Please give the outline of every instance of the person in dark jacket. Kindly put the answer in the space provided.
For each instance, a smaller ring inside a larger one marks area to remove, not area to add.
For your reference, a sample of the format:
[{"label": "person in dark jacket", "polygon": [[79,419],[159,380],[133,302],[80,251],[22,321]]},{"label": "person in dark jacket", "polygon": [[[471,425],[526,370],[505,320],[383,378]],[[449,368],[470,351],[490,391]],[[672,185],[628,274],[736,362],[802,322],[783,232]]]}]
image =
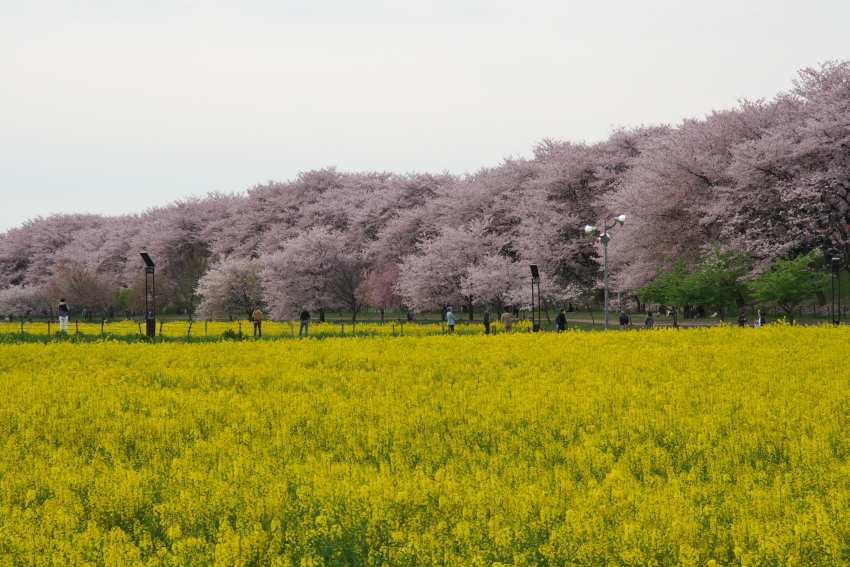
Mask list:
[{"label": "person in dark jacket", "polygon": [[485,330],[485,334],[490,335],[490,326],[491,320],[490,307],[488,306],[485,310],[483,316],[483,323]]},{"label": "person in dark jacket", "polygon": [[61,298],[58,308],[59,319],[60,329],[61,332],[68,332],[68,324],[70,312],[69,308],[65,300],[65,298]]},{"label": "person in dark jacket", "polygon": [[565,309],[561,309],[560,313],[557,316],[555,320],[557,326],[558,332],[566,331],[567,327],[567,321],[565,313]]},{"label": "person in dark jacket", "polygon": [[621,311],[621,313],[619,319],[621,330],[627,330],[627,329],[630,324],[630,318],[629,316],[625,311]]},{"label": "person in dark jacket", "polygon": [[302,333],[306,335],[308,332],[309,321],[311,317],[307,307],[305,304],[299,316],[300,320],[299,337],[301,337]]}]

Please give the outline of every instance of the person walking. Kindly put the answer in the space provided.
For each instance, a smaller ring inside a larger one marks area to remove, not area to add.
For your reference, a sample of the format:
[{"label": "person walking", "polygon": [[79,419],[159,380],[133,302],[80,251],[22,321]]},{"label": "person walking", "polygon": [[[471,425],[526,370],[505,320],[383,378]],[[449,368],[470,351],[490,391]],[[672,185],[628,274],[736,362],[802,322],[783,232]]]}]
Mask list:
[{"label": "person walking", "polygon": [[762,310],[758,310],[756,319],[754,323],[754,327],[760,327],[766,324],[766,319],[763,315],[761,311]]},{"label": "person walking", "polygon": [[66,302],[65,298],[61,298],[58,308],[60,332],[68,332],[68,324],[70,312],[69,308]]},{"label": "person walking", "polygon": [[651,311],[649,311],[645,319],[644,323],[645,329],[650,330],[654,328],[654,319],[653,315]]},{"label": "person walking", "polygon": [[447,308],[446,316],[447,324],[449,329],[449,333],[454,333],[455,330],[456,318],[451,308]]},{"label": "person walking", "polygon": [[485,310],[483,316],[483,323],[485,330],[485,334],[488,335],[490,334],[490,326],[491,320],[490,307],[488,306]]},{"label": "person walking", "polygon": [[505,332],[512,333],[512,328],[513,316],[510,311],[511,310],[506,309],[504,314],[501,317],[501,321],[503,325]]},{"label": "person walking", "polygon": [[262,329],[263,313],[258,305],[252,313],[252,317],[254,326],[254,336],[262,337]]},{"label": "person walking", "polygon": [[567,322],[565,313],[565,309],[562,308],[560,312],[556,317],[555,321],[557,326],[558,332],[564,332],[567,328]]},{"label": "person walking", "polygon": [[309,322],[311,316],[306,305],[304,305],[302,310],[299,316],[300,321],[299,336],[300,337],[304,334],[308,334],[308,330]]},{"label": "person walking", "polygon": [[738,325],[741,327],[745,327],[747,323],[747,318],[745,312],[742,310],[739,314],[738,318],[737,319]]},{"label": "person walking", "polygon": [[619,319],[620,326],[621,330],[627,330],[630,324],[630,317],[625,311],[621,311]]}]

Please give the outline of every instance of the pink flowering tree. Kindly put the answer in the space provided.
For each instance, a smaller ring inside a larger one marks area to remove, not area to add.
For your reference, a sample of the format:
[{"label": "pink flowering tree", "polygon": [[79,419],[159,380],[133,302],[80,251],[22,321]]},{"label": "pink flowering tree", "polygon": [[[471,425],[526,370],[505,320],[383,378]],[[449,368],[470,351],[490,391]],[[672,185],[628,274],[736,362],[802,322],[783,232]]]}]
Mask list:
[{"label": "pink flowering tree", "polygon": [[379,310],[382,321],[386,311],[396,310],[402,306],[402,298],[396,293],[395,288],[399,278],[400,272],[398,265],[393,262],[379,270],[372,267],[366,269],[364,273],[364,279],[357,291],[362,300],[367,304]]},{"label": "pink flowering tree", "polygon": [[487,256],[497,255],[504,246],[504,238],[491,232],[486,221],[477,220],[462,228],[446,227],[436,236],[419,244],[417,253],[406,256],[400,266],[401,273],[395,289],[403,299],[404,303],[417,310],[434,309],[443,309],[455,302],[460,302],[468,307],[470,321],[473,317],[474,294],[464,293],[463,283],[469,269],[480,262]]},{"label": "pink flowering tree", "polygon": [[529,280],[527,276],[529,269],[526,264],[517,262],[505,256],[499,255],[486,255],[478,263],[469,265],[461,283],[461,295],[471,297],[474,303],[482,306],[495,305],[498,313],[502,312],[506,303],[524,284],[524,280]]},{"label": "pink flowering tree", "polygon": [[205,320],[229,317],[235,314],[244,314],[249,317],[255,308],[263,305],[264,293],[261,276],[263,268],[259,261],[240,258],[225,258],[212,266],[208,272],[200,278],[195,292],[201,300],[197,312],[199,317]]},{"label": "pink flowering tree", "polygon": [[[50,313],[52,304],[49,294],[44,286],[11,286],[4,289],[0,289],[0,316],[27,316],[41,313],[43,311]],[[56,301],[58,305],[58,298]]]},{"label": "pink flowering tree", "polygon": [[279,319],[295,317],[304,305],[319,311],[320,320],[324,320],[325,310],[332,307],[343,306],[348,307],[354,321],[364,305],[364,301],[357,291],[364,279],[365,262],[360,252],[351,250],[351,244],[344,233],[322,227],[317,227],[280,244],[281,250],[261,257],[266,269],[262,275],[272,316]]}]

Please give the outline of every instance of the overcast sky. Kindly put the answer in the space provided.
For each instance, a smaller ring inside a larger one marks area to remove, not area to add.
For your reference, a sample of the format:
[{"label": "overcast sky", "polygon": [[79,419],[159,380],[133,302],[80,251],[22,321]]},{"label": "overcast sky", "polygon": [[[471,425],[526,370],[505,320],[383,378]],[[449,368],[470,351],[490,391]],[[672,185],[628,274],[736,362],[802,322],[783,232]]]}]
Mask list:
[{"label": "overcast sky", "polygon": [[608,0],[422,0],[148,0],[142,1],[0,0],[0,232],[30,219],[60,212],[122,214],[213,191],[239,192],[269,180],[287,181],[302,171],[333,166],[342,171],[433,172],[471,173],[512,156],[528,156],[542,138],[593,142],[605,139],[614,127],[677,123],[736,105],[739,99],[770,98],[791,88],[797,70],[829,60],[850,59],[850,3],[845,0],[723,0],[711,2]]}]

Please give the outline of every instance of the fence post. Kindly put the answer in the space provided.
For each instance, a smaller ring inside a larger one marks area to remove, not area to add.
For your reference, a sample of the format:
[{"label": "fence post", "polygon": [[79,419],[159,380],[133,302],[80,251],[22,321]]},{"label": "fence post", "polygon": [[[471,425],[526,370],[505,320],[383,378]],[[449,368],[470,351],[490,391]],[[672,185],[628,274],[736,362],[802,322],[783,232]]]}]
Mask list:
[{"label": "fence post", "polygon": [[104,336],[105,319],[102,319],[101,324],[101,335]]},{"label": "fence post", "polygon": [[190,336],[193,322],[191,321],[190,320],[189,325],[187,332],[187,337],[189,337]]},{"label": "fence post", "polygon": [[47,324],[47,334],[50,335],[50,331],[51,323],[50,319],[48,319]]},{"label": "fence post", "polygon": [[205,321],[205,337],[208,337],[208,321]]},{"label": "fence post", "polygon": [[79,321],[77,320],[76,319],[75,324],[76,333],[79,333]]}]

